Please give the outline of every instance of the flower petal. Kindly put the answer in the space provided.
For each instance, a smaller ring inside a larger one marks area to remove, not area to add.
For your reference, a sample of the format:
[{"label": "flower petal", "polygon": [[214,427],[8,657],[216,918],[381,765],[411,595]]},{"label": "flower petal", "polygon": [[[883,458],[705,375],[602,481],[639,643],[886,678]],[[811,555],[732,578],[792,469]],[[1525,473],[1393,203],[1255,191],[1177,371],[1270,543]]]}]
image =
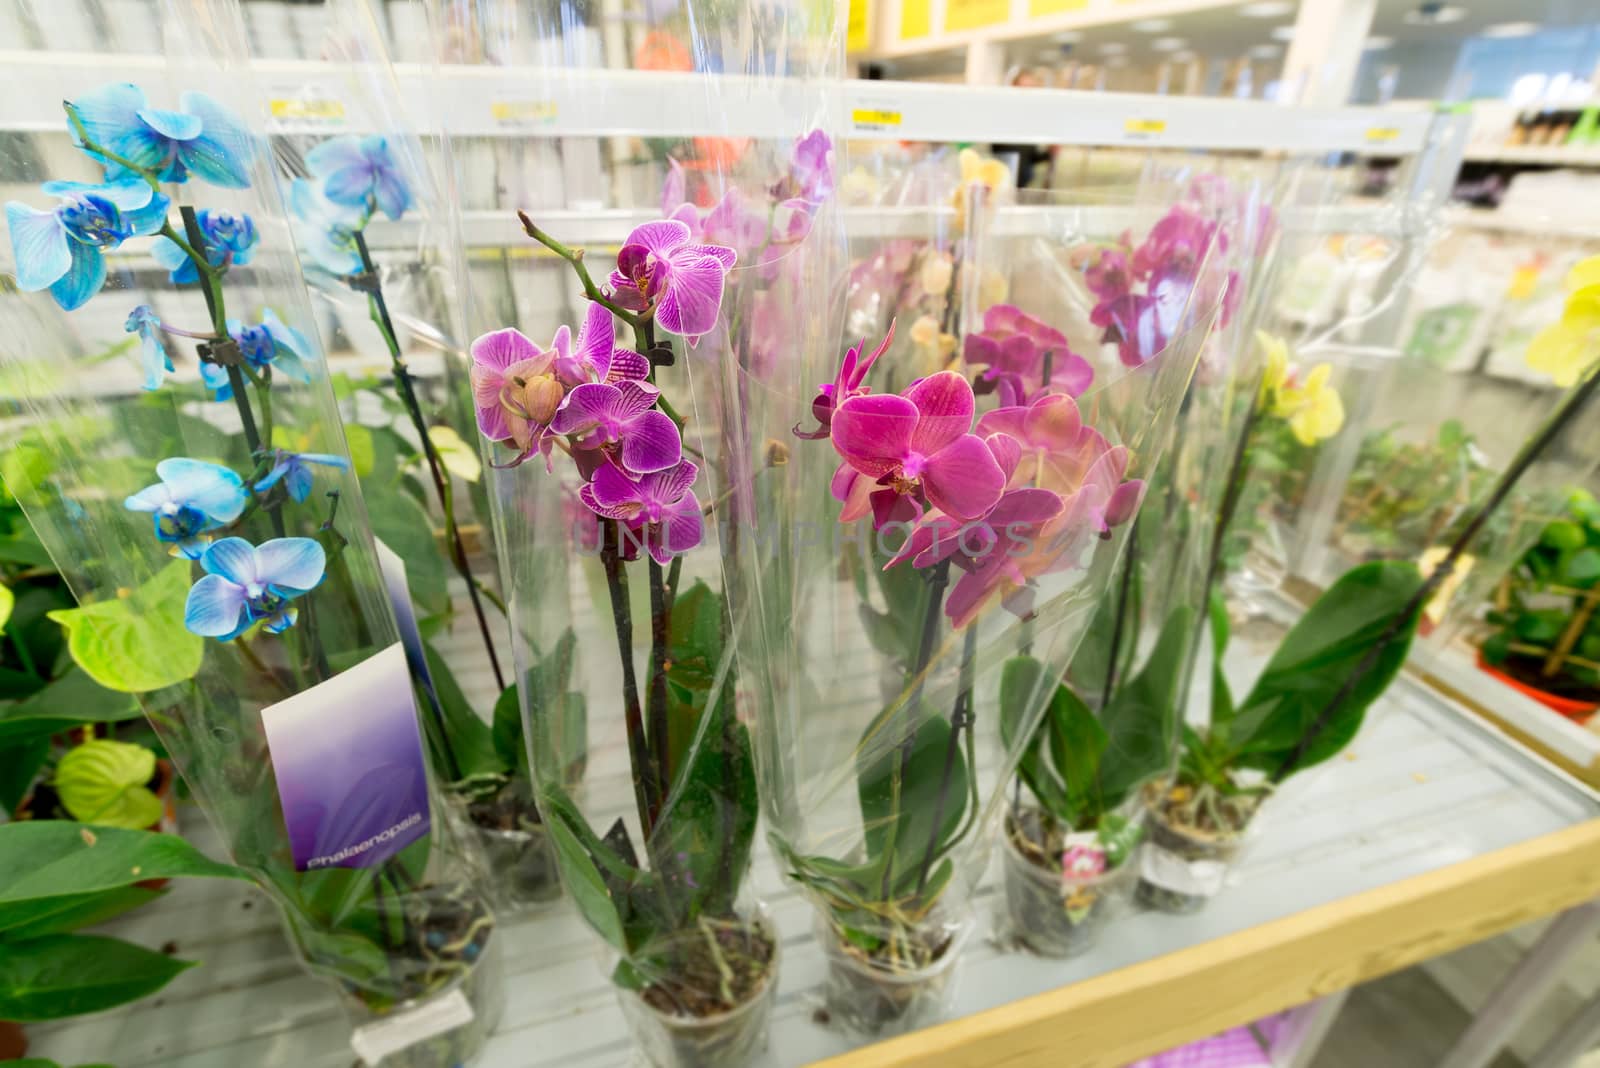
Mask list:
[{"label": "flower petal", "polygon": [[904,398],[914,405],[918,413],[917,423],[909,443],[910,449],[928,456],[968,434],[972,428],[975,400],[970,383],[963,374],[953,371],[942,371],[917,382],[903,392]]},{"label": "flower petal", "polygon": [[377,208],[392,220],[399,220],[410,207],[412,202],[411,192],[397,167],[381,167],[377,172],[374,193]]},{"label": "flower petal", "polygon": [[1037,447],[1044,447],[1054,451],[1062,451],[1073,448],[1077,443],[1082,427],[1081,413],[1076,403],[1071,397],[1061,394],[1052,394],[1038,399],[1028,409],[1024,422],[1025,433],[1023,440]]},{"label": "flower petal", "polygon": [[99,248],[73,241],[69,245],[70,265],[68,271],[48,287],[52,295],[63,309],[70,311],[80,307],[101,290],[105,282],[107,273],[104,255]]},{"label": "flower petal", "polygon": [[922,486],[931,504],[950,515],[963,520],[976,518],[985,514],[996,504],[1004,488],[1005,475],[984,441],[974,435],[966,434],[928,458],[922,477]]},{"label": "flower petal", "polygon": [[314,539],[302,537],[274,538],[261,544],[255,551],[259,580],[283,589],[305,591],[314,588],[323,578],[326,560],[322,545]]},{"label": "flower petal", "polygon": [[668,469],[648,475],[640,484],[651,499],[664,504],[676,503],[690,490],[698,475],[698,466],[692,462],[685,460]]},{"label": "flower petal", "polygon": [[[242,587],[217,574],[208,574],[201,577],[191,588],[187,597],[185,611],[185,626],[190,632],[206,637],[223,638],[235,634],[239,629],[246,604],[246,593]],[[212,545],[202,556],[202,560],[216,546]]]},{"label": "flower petal", "polygon": [[242,587],[258,580],[255,548],[243,538],[229,537],[220,540],[209,546],[201,558],[202,566],[208,573],[220,576]]},{"label": "flower petal", "polygon": [[336,171],[351,168],[364,168],[369,164],[360,139],[353,135],[344,135],[322,141],[305,154],[306,167],[310,174],[319,178],[325,178]]},{"label": "flower petal", "polygon": [[659,299],[655,314],[657,324],[667,332],[688,337],[698,337],[708,332],[715,326],[722,299],[727,268],[716,258],[705,256],[683,263],[674,262],[664,292]]},{"label": "flower petal", "polygon": [[629,419],[650,409],[655,403],[660,394],[660,390],[650,383],[636,380],[627,380],[616,385],[616,400],[613,415],[619,419]]},{"label": "flower petal", "polygon": [[48,287],[68,272],[73,262],[65,226],[54,212],[37,210],[19,202],[6,203],[5,213],[16,265],[18,288],[25,292],[35,292]]},{"label": "flower petal", "polygon": [[[108,84],[68,102],[90,138],[107,149],[141,123],[137,114],[145,105],[145,95],[139,87],[129,82]],[[148,145],[156,151],[153,157],[148,152],[131,160],[145,166],[159,162],[160,148],[152,140]],[[74,129],[74,143],[83,147]]]},{"label": "flower petal", "polygon": [[614,414],[621,398],[618,387],[602,383],[586,383],[578,386],[568,393],[562,405],[555,414],[550,423],[551,430],[561,435],[586,433]]},{"label": "flower petal", "polygon": [[1082,357],[1070,351],[1057,351],[1054,357],[1051,378],[1049,385],[1054,388],[1059,388],[1072,397],[1080,396],[1092,385],[1094,374],[1092,365]]},{"label": "flower petal", "polygon": [[622,441],[621,462],[630,473],[643,474],[666,470],[678,464],[682,456],[682,444],[677,425],[665,414],[657,411],[646,411],[630,421]]},{"label": "flower petal", "polygon": [[147,513],[156,511],[172,499],[172,495],[168,486],[163,482],[151,485],[125,498],[124,507],[128,510]]},{"label": "flower petal", "polygon": [[541,356],[543,352],[537,345],[515,328],[505,328],[481,335],[473,341],[470,347],[470,355],[474,364],[500,371],[516,362]]},{"label": "flower petal", "polygon": [[869,394],[848,399],[834,412],[830,436],[836,450],[856,470],[875,478],[898,468],[910,448],[910,443],[918,421],[918,412],[914,404],[904,397],[890,394]]},{"label": "flower petal", "polygon": [[631,231],[624,243],[625,246],[641,246],[646,250],[663,255],[689,242],[690,238],[690,228],[683,222],[672,219],[665,219],[642,224]]},{"label": "flower petal", "polygon": [[698,546],[703,538],[703,517],[700,503],[691,491],[670,508],[661,523],[661,537],[658,542],[665,553],[652,552],[658,563],[666,563],[671,556],[686,552]]},{"label": "flower petal", "polygon": [[198,116],[175,111],[146,107],[137,110],[136,116],[157,133],[170,140],[179,141],[190,141],[202,132],[202,120]]},{"label": "flower petal", "polygon": [[619,347],[613,349],[610,358],[610,365],[604,380],[613,383],[619,383],[626,380],[642,380],[648,376],[650,368],[647,358],[631,349]]},{"label": "flower petal", "polygon": [[615,322],[610,311],[598,303],[591,303],[586,313],[585,320],[579,332],[576,348],[576,357],[588,366],[600,380],[605,380],[610,370],[615,342]]},{"label": "flower petal", "polygon": [[1124,522],[1137,512],[1143,499],[1146,484],[1143,480],[1135,479],[1122,483],[1112,494],[1106,506],[1105,517],[1107,525],[1115,526]]},{"label": "flower petal", "polygon": [[167,484],[174,499],[195,507],[214,520],[230,523],[241,514],[248,500],[242,479],[231,469],[215,464],[185,457],[173,457],[161,461],[156,468],[158,476]]},{"label": "flower petal", "polygon": [[203,127],[199,136],[180,145],[180,157],[193,174],[215,185],[231,188],[247,188],[250,184],[250,170],[256,154],[255,141],[249,132],[230,111],[207,95],[194,91],[185,91],[180,98],[182,109],[201,118]]}]

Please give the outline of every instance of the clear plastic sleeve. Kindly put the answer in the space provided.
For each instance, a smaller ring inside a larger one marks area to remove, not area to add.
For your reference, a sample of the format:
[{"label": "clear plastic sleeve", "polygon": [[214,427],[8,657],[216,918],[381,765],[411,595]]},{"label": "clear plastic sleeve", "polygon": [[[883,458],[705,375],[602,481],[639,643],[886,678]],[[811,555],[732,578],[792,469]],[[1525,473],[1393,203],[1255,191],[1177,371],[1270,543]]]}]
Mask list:
[{"label": "clear plastic sleeve", "polygon": [[780,436],[750,444],[735,366],[792,374],[797,354],[833,345],[838,242],[832,212],[834,152],[819,78],[838,73],[841,39],[831,6],[717,6],[691,1],[650,6],[637,20],[567,23],[574,10],[520,5],[437,4],[435,94],[475,118],[450,132],[460,271],[469,300],[473,391],[492,487],[534,781],[566,889],[608,949],[612,980],[642,1050],[658,1066],[739,1064],[761,1048],[777,983],[778,935],[746,882],[759,808],[749,705],[755,677],[735,657],[739,572],[733,568],[751,487],[777,478],[790,448]]},{"label": "clear plastic sleeve", "polygon": [[[905,352],[888,336],[851,337],[848,353],[804,348],[795,368],[728,367],[751,451],[763,440],[786,441],[787,463],[734,493],[748,498],[741,544],[728,557],[739,578],[734,627],[760,728],[759,758],[773,845],[784,867],[814,903],[830,969],[825,991],[832,1020],[866,1034],[892,1034],[937,1019],[953,991],[959,947],[970,929],[971,898],[1009,782],[1107,584],[1213,325],[1223,290],[1211,265],[1213,234],[1200,225],[1119,281],[1085,274],[1103,246],[1086,239],[1082,222],[1100,209],[1064,195],[1045,203],[1018,202],[999,163],[963,151],[942,202],[924,207],[925,236],[910,253],[852,278],[851,302],[930,319],[942,353],[928,366],[902,367]],[[1152,189],[1119,211],[1125,225],[1146,228],[1172,206],[1169,191]]]},{"label": "clear plastic sleeve", "polygon": [[405,1063],[450,1065],[472,1056],[498,1013],[494,919],[471,879],[476,868],[435,794],[394,604],[405,598],[385,585],[330,379],[337,372],[320,345],[263,136],[264,99],[245,64],[240,11],[231,0],[170,0],[159,5],[168,61],[139,65],[137,82],[112,82],[80,56],[30,55],[65,99],[61,129],[11,140],[4,166],[24,181],[6,207],[5,269],[15,282],[3,296],[4,478],[82,606],[59,614],[79,668],[107,687],[133,693],[234,860],[274,897],[305,966],[337,983],[361,1022],[462,988],[476,1022],[433,1037]]}]

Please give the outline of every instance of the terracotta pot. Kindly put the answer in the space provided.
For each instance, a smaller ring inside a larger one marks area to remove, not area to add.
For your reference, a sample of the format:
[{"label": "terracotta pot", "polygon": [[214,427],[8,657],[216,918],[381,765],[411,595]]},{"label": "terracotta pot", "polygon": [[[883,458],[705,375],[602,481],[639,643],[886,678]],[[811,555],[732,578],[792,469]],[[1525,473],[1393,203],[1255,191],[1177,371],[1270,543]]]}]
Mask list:
[{"label": "terracotta pot", "polygon": [[1477,661],[1479,668],[1512,688],[1578,724],[1584,724],[1600,707],[1600,703],[1567,698],[1524,683],[1507,673],[1487,663],[1480,652]]},{"label": "terracotta pot", "polygon": [[12,1022],[0,1020],[0,1062],[11,1060],[20,1060],[28,1052],[29,1044],[20,1024]]}]

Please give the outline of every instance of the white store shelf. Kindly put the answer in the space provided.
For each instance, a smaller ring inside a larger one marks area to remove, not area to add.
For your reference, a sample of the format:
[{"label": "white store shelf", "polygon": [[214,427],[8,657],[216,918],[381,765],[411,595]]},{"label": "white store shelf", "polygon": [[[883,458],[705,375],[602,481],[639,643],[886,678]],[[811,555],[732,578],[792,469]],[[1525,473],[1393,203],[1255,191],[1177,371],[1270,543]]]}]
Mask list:
[{"label": "white store shelf", "polygon": [[[1425,112],[1367,108],[1287,108],[1258,101],[1051,90],[983,88],[846,80],[809,88],[772,80],[657,72],[553,70],[535,67],[477,67],[398,64],[395,71],[413,121],[446,123],[455,136],[685,136],[694,134],[780,137],[808,128],[831,111],[838,128],[862,139],[1027,143],[1281,152],[1353,152],[1391,156],[1421,151],[1433,116]],[[154,56],[0,50],[0,129],[42,132],[62,130],[61,101],[99,77],[156,81],[166,76],[166,61]],[[251,65],[268,100],[279,103],[273,129],[283,132],[360,129],[364,108],[342,67],[314,61],[258,60]]]},{"label": "white store shelf", "polygon": [[[1044,961],[997,945],[992,937],[996,887],[993,870],[978,895],[979,925],[962,959],[955,1013],[975,1013],[1561,830],[1600,814],[1597,796],[1415,680],[1405,676],[1382,699],[1345,755],[1292,780],[1261,817],[1249,846],[1222,895],[1195,917],[1133,912],[1116,918],[1099,947],[1076,961]],[[112,1057],[121,1068],[215,1068],[219,1066],[349,1068],[348,1028],[325,985],[301,973],[277,931],[273,910],[259,894],[239,884],[180,883],[167,898],[112,925],[115,932],[153,946],[173,938],[181,955],[204,961],[149,1003],[79,1021],[32,1029],[36,1052],[68,1064]],[[509,1003],[478,1068],[621,1068],[634,1062],[628,1032],[598,959],[595,940],[566,903],[504,929]],[[783,939],[783,970],[769,1049],[752,1068],[792,1068],[847,1049],[855,1042],[816,1023],[813,1016],[826,965],[811,932],[812,907],[782,882],[766,848],[759,849],[751,881],[770,905]],[[469,693],[493,693],[486,666],[479,666],[470,628],[462,623],[441,648]],[[591,763],[591,790],[627,789],[622,756],[601,751]],[[1235,666],[1254,671],[1259,661],[1247,652]]]}]

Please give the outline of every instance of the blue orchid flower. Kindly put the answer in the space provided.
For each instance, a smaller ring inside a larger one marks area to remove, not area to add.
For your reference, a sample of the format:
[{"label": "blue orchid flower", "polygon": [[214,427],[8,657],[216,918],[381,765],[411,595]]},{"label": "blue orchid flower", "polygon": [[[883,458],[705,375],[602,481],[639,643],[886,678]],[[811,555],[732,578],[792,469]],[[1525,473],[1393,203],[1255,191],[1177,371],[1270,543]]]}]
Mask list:
[{"label": "blue orchid flower", "polygon": [[[250,172],[256,153],[256,142],[240,121],[228,110],[207,95],[189,90],[180,96],[181,111],[151,108],[141,88],[129,82],[112,83],[67,103],[90,140],[162,181],[183,182],[192,174],[214,185],[242,189],[250,186]],[[134,175],[127,166],[88,150],[74,128],[74,143],[106,165],[108,178]]]},{"label": "blue orchid flower", "polygon": [[361,211],[333,203],[327,198],[318,184],[299,177],[291,183],[288,200],[297,246],[317,266],[334,275],[342,277],[360,273],[364,267],[355,239],[355,233],[364,223]]},{"label": "blue orchid flower", "polygon": [[125,507],[132,511],[152,514],[156,537],[172,546],[172,555],[200,559],[208,541],[206,533],[233,522],[242,514],[250,498],[240,476],[226,467],[185,457],[175,457],[162,460],[155,469],[161,481],[125,498]]},{"label": "blue orchid flower", "polygon": [[[204,239],[207,259],[213,267],[248,264],[259,241],[259,232],[249,215],[200,209],[195,215]],[[154,259],[170,272],[169,279],[175,286],[199,282],[199,272],[187,253],[169,238],[159,237],[150,248]]]},{"label": "blue orchid flower", "polygon": [[200,373],[203,385],[212,392],[212,399],[219,402],[231,400],[233,396],[232,385],[225,368],[213,363],[202,362],[200,366]]},{"label": "blue orchid flower", "polygon": [[274,467],[254,485],[257,493],[264,493],[281,480],[291,498],[297,502],[304,502],[310,494],[314,478],[310,465],[320,465],[345,470],[349,469],[349,462],[339,455],[314,453],[296,453],[279,450]]},{"label": "blue orchid flower", "polygon": [[364,136],[346,135],[322,142],[307,153],[306,162],[309,172],[321,181],[323,194],[333,203],[361,209],[368,213],[378,209],[391,219],[399,220],[411,204],[411,193],[402,169],[386,137],[379,135]]},{"label": "blue orchid flower", "polygon": [[246,324],[239,320],[228,319],[227,326],[230,335],[239,346],[245,361],[259,371],[270,366],[298,381],[307,382],[311,381],[311,365],[314,360],[314,351],[306,337],[302,333],[286,324],[271,310],[266,309],[259,324]]},{"label": "blue orchid flower", "polygon": [[16,263],[18,288],[27,293],[48,289],[62,308],[71,311],[83,305],[103,287],[106,277],[105,251],[115,248],[127,237],[159,231],[165,219],[170,199],[140,181],[118,181],[95,185],[73,182],[46,182],[42,191],[58,198],[58,206],[45,212],[16,201],[6,203],[5,214]]},{"label": "blue orchid flower", "polygon": [[191,588],[186,602],[185,625],[192,633],[229,642],[260,621],[271,633],[280,633],[294,624],[298,611],[290,602],[317,586],[323,578],[326,562],[324,550],[316,540],[302,537],[276,538],[255,546],[241,537],[228,537],[211,544],[199,558],[205,573]]},{"label": "blue orchid flower", "polygon": [[174,365],[165,347],[160,319],[149,305],[140,305],[132,309],[125,323],[125,331],[139,335],[141,343],[141,358],[145,376],[144,387],[147,391],[158,389],[163,381],[163,373],[175,371]]}]

